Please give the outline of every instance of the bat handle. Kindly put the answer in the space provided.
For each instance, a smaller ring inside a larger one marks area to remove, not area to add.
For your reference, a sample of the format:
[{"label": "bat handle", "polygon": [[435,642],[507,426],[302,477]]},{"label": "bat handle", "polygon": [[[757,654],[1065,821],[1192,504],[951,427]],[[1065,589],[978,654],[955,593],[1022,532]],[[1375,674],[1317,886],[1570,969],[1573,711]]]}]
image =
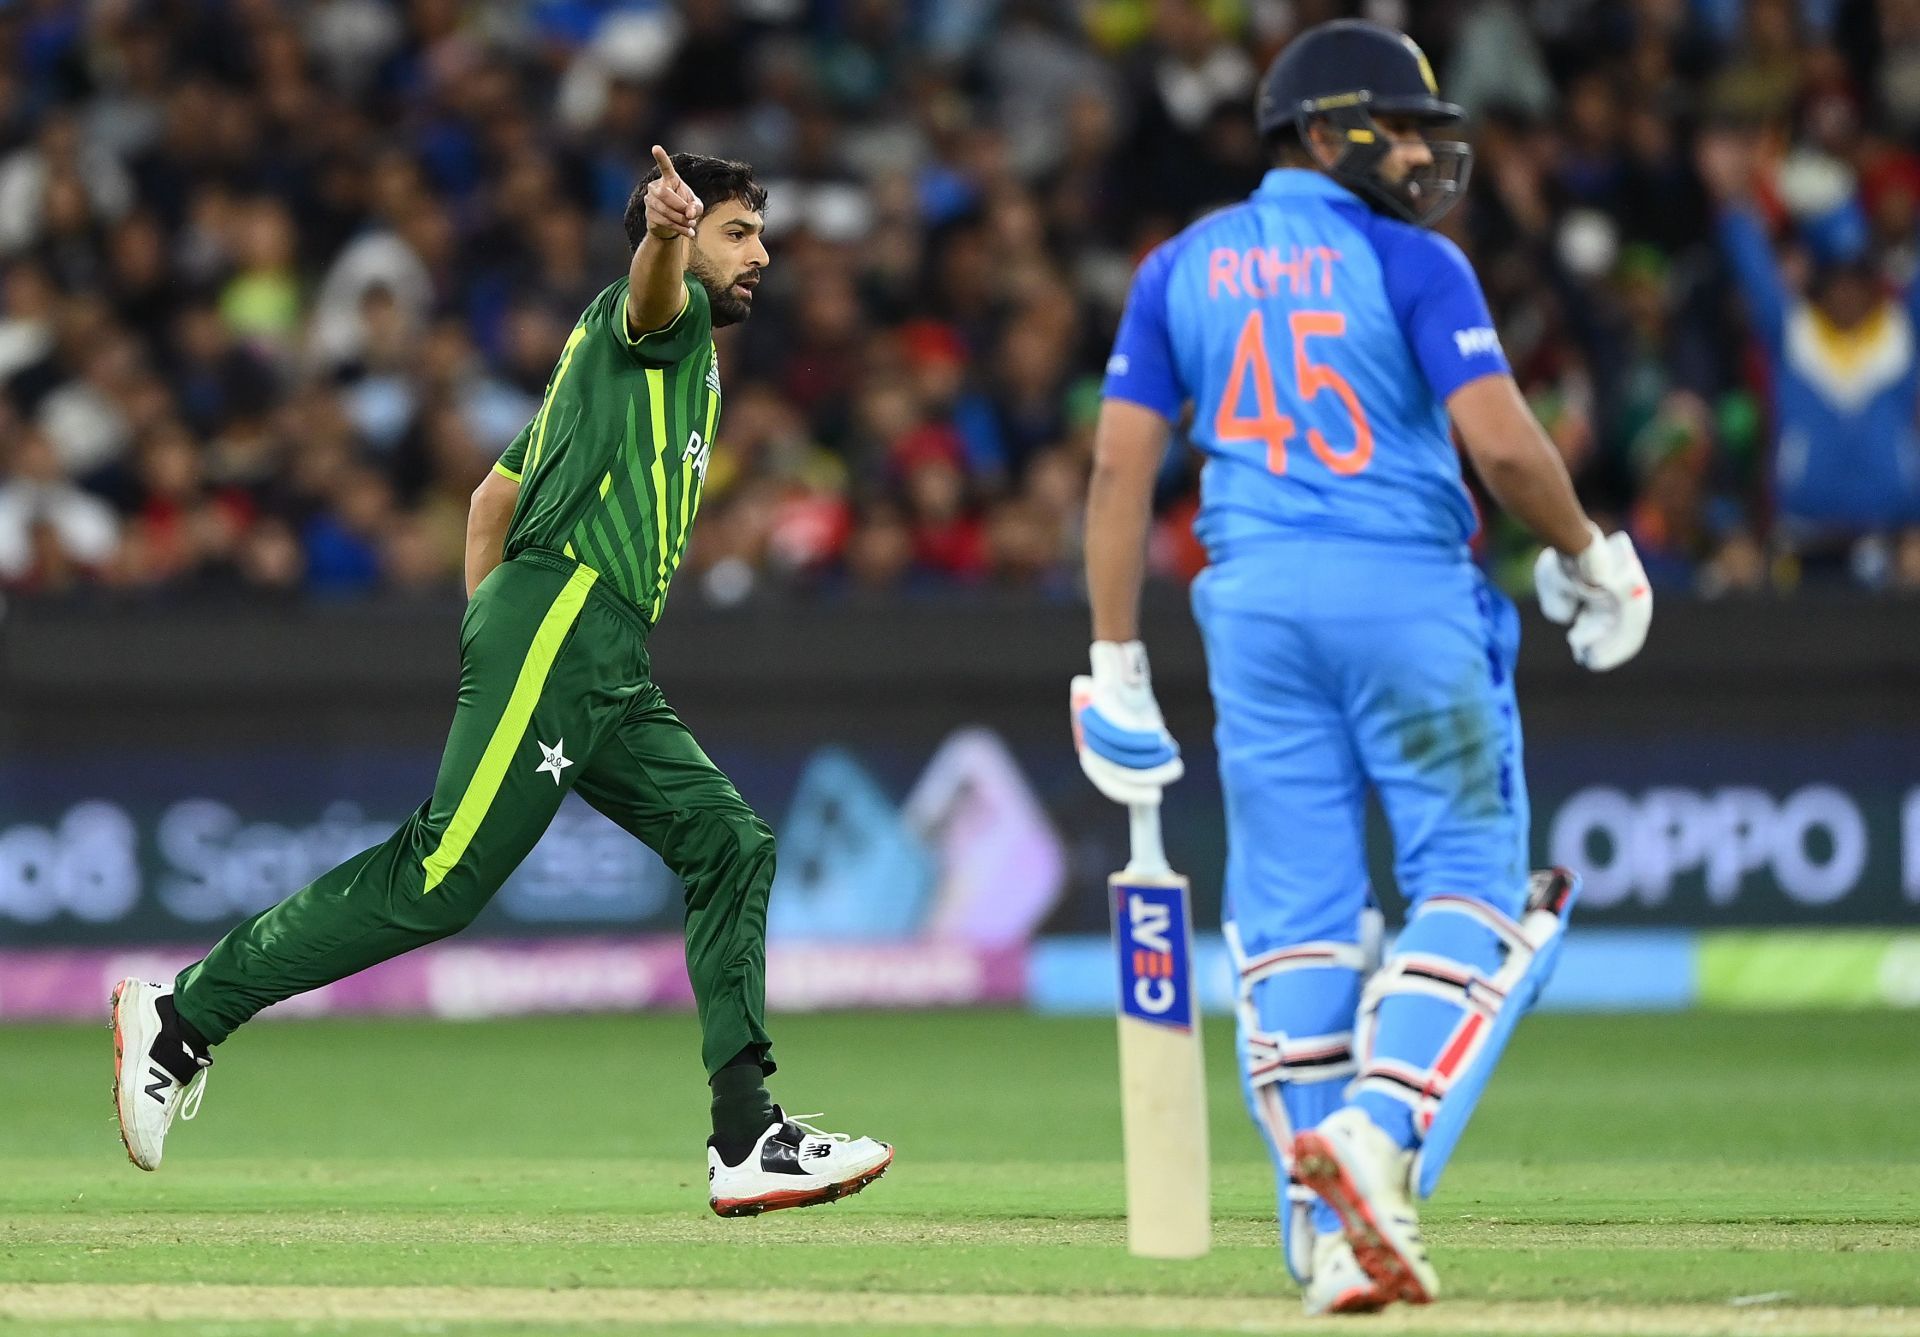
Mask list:
[{"label": "bat handle", "polygon": [[1159,803],[1149,804],[1130,804],[1129,812],[1130,859],[1125,873],[1134,876],[1166,875],[1172,871],[1164,849]]}]

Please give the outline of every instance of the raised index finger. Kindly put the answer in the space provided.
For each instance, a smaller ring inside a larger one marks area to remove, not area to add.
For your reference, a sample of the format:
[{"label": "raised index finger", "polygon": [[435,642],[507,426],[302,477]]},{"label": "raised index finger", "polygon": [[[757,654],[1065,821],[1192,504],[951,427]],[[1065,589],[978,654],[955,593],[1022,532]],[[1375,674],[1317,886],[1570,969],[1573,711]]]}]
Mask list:
[{"label": "raised index finger", "polygon": [[652,155],[664,181],[672,185],[679,185],[679,179],[670,157],[663,147],[656,144],[652,148]]}]

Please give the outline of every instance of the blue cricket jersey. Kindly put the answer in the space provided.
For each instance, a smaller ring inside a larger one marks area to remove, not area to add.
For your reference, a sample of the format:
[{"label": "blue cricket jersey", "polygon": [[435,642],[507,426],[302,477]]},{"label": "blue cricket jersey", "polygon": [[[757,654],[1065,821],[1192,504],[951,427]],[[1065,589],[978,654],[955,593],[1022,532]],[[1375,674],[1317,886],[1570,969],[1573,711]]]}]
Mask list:
[{"label": "blue cricket jersey", "polygon": [[1102,394],[1140,404],[1174,421],[1189,400],[1195,405],[1190,440],[1207,455],[1196,533],[1216,562],[1244,543],[1295,533],[1458,548],[1471,537],[1475,521],[1444,407],[1446,397],[1475,378],[1508,371],[1481,289],[1463,253],[1447,239],[1371,211],[1358,197],[1322,174],[1277,168],[1245,202],[1201,219],[1149,254],[1136,274],[1108,367]]}]

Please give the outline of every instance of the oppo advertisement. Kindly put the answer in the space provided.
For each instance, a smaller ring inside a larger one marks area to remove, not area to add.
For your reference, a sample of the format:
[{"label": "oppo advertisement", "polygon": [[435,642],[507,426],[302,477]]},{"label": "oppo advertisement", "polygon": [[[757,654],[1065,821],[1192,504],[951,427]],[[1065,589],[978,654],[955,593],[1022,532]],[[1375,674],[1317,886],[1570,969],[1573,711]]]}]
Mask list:
[{"label": "oppo advertisement", "polygon": [[[997,947],[1044,935],[1106,932],[1105,876],[1124,861],[1124,818],[1084,783],[1060,733],[1044,746],[1017,746],[988,728],[960,727],[928,748],[848,734],[820,748],[770,749],[719,736],[710,749],[781,836],[770,937],[777,942],[893,943],[938,940]],[[1571,864],[1587,879],[1579,919],[1591,925],[1721,927],[1907,924],[1920,908],[1920,738],[1879,736],[1814,743],[1697,738],[1628,745],[1559,741],[1530,748],[1536,862]],[[273,750],[13,758],[0,768],[0,946],[205,944],[236,919],[268,906],[325,868],[384,838],[429,790],[435,757],[423,752]],[[676,932],[679,887],[655,855],[574,799],[470,933],[513,937]],[[1189,776],[1169,797],[1166,816],[1169,851],[1194,881],[1196,925],[1216,925],[1225,848],[1219,794],[1203,739],[1188,741]],[[1395,904],[1389,846],[1375,820],[1375,881],[1390,912]]]}]

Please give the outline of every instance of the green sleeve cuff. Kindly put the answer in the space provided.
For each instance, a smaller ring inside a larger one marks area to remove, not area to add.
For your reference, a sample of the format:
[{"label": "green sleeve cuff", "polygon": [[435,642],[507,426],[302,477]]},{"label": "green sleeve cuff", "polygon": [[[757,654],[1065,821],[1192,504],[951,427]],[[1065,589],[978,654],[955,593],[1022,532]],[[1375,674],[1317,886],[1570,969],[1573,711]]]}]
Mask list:
[{"label": "green sleeve cuff", "polygon": [[624,302],[630,290],[624,281],[612,290],[620,299],[618,306],[595,319],[612,321],[616,326],[620,343],[635,363],[650,368],[663,368],[685,359],[698,347],[704,347],[710,337],[711,321],[707,293],[690,274],[682,277],[683,303],[675,317],[662,328],[635,336],[628,325]]},{"label": "green sleeve cuff", "polygon": [[520,483],[522,479],[522,474],[507,467],[504,461],[497,461],[492,468],[494,472],[516,483]]},{"label": "green sleeve cuff", "polygon": [[665,325],[658,329],[635,336],[632,331],[626,301],[623,297],[618,314],[617,326],[620,336],[630,349],[637,349],[648,339],[668,339],[686,317],[692,303],[691,291],[683,276],[682,287],[682,304],[672,319]]}]

